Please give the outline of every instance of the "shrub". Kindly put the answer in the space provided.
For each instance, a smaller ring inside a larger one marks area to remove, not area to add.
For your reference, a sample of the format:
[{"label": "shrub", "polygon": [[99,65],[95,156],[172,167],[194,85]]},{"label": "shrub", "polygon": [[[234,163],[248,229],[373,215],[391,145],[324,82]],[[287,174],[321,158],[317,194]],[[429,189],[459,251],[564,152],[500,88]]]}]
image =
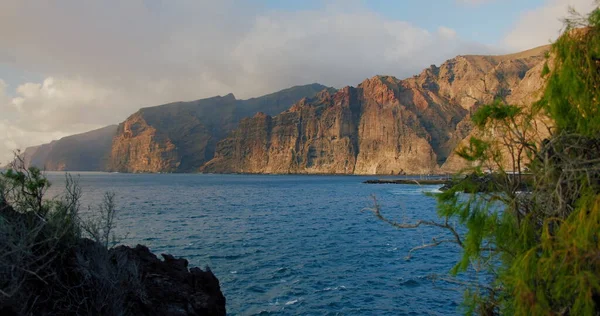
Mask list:
[{"label": "shrub", "polygon": [[116,211],[114,194],[107,192],[96,216],[86,222],[79,217],[81,190],[76,180],[67,174],[65,189],[62,195],[54,199],[45,199],[44,194],[51,185],[38,168],[26,168],[23,159],[17,156],[10,169],[0,175],[0,312],[11,312],[19,314],[94,314],[121,315],[127,312],[127,298],[133,296],[142,301],[144,296],[137,265],[122,253],[108,251],[109,243],[115,240],[114,233]]}]

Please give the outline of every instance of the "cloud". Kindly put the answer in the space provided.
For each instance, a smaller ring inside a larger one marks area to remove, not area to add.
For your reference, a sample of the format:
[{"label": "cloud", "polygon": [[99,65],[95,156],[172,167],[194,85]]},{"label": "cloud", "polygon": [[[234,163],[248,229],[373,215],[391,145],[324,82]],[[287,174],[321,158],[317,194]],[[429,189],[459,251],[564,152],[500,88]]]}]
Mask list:
[{"label": "cloud", "polygon": [[438,63],[457,54],[466,52],[470,49],[482,51],[485,47],[471,47],[456,37],[456,32],[448,28],[440,28],[438,32],[432,33],[402,21],[387,20],[377,15],[363,12],[336,12],[327,11],[289,14],[275,13],[257,18],[253,27],[232,51],[231,57],[239,66],[238,71],[244,75],[237,77],[239,85],[258,92],[265,87],[277,87],[282,81],[288,85],[315,81],[338,87],[358,83],[367,77],[379,74],[388,74],[405,77],[415,74],[432,63]]},{"label": "cloud", "polygon": [[10,162],[13,156],[12,152],[16,149],[21,148],[20,144],[28,143],[31,144],[32,140],[36,141],[34,144],[46,143],[56,139],[58,139],[68,135],[60,132],[35,132],[29,131],[19,128],[19,127],[2,120],[0,123],[0,166],[3,166]]},{"label": "cloud", "polygon": [[453,29],[444,26],[440,26],[438,29],[438,33],[444,38],[448,40],[456,39],[457,37],[457,32]]},{"label": "cloud", "polygon": [[[101,86],[131,90],[132,94],[158,89],[171,100],[197,98],[232,92],[241,97],[255,96],[292,85],[316,81],[332,85],[351,84],[377,72],[408,77],[430,63],[441,61],[469,48],[462,49],[460,41],[448,41],[444,34],[432,33],[405,22],[393,20],[374,13],[357,2],[326,6],[310,11],[274,11],[231,0],[214,1],[116,0],[86,2],[77,0],[63,0],[59,5],[30,0],[4,0],[0,7],[0,35],[0,49],[18,68],[63,78],[80,78]],[[361,67],[362,71],[352,71],[349,66]],[[349,69],[336,74],[341,68]],[[347,72],[357,73],[349,77]],[[324,79],[321,73],[329,73]]]},{"label": "cloud", "polygon": [[15,97],[9,97],[6,92],[8,86],[0,79],[0,140],[0,166],[12,158],[12,152],[17,149],[23,149],[28,146],[43,143],[75,133],[100,127],[106,125],[100,123],[109,121],[111,115],[106,111],[101,102],[110,96],[107,92],[76,81],[60,80],[50,77],[42,83],[26,83],[17,87]]},{"label": "cloud", "polygon": [[562,20],[568,16],[568,7],[572,7],[578,12],[582,14],[588,14],[595,6],[594,0],[547,0],[543,5],[535,9],[523,13],[515,25],[504,38],[505,45],[515,50],[522,50],[548,44],[557,38],[563,26]]},{"label": "cloud", "polygon": [[23,71],[43,74],[42,82],[23,82],[8,96],[5,85],[0,88],[0,132],[0,159],[6,158],[10,149],[38,144],[62,135],[80,132],[121,121],[141,107],[181,100],[190,100],[233,92],[238,97],[253,97],[295,85],[316,82],[337,87],[357,84],[365,78],[378,74],[408,77],[433,63],[439,63],[458,54],[490,52],[490,48],[462,40],[454,30],[443,26],[432,32],[403,21],[394,20],[370,11],[358,1],[303,11],[275,11],[258,6],[231,0],[214,1],[118,0],[94,1],[67,0],[50,3],[28,0],[2,0],[0,5],[0,62]]}]

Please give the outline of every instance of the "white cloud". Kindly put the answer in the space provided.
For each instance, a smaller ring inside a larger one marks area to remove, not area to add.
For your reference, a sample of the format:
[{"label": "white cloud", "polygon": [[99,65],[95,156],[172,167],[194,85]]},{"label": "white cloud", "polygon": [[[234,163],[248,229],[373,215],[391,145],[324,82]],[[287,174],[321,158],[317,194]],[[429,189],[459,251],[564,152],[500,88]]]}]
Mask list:
[{"label": "white cloud", "polygon": [[456,37],[456,33],[448,28],[440,28],[438,32],[432,33],[401,21],[386,20],[377,15],[363,12],[336,12],[326,11],[289,14],[276,13],[259,17],[253,27],[231,53],[231,58],[239,64],[239,72],[238,83],[247,88],[257,91],[264,90],[264,87],[276,87],[283,81],[287,85],[317,81],[338,87],[358,83],[367,77],[379,74],[388,74],[404,77],[413,75],[432,63],[438,63],[457,54],[466,52],[470,49],[482,51],[483,47],[471,47]]},{"label": "white cloud", "polygon": [[315,82],[338,87],[356,83],[376,74],[389,74],[401,77],[410,76],[433,63],[439,63],[458,54],[490,52],[488,47],[462,41],[454,30],[442,26],[433,33],[403,21],[392,20],[372,12],[358,2],[330,5],[310,11],[290,12],[261,10],[250,3],[228,0],[216,1],[168,0],[96,1],[66,0],[53,4],[31,0],[2,0],[0,6],[0,61],[25,71],[43,74],[46,79],[41,82],[25,82],[15,89],[14,97],[7,97],[4,86],[0,87],[0,145],[0,159],[7,156],[8,147],[23,147],[47,141],[61,135],[66,135],[121,121],[140,107],[181,100],[190,100],[233,92],[238,97],[253,97],[295,85]]},{"label": "white cloud", "polygon": [[0,166],[6,165],[12,158],[12,152],[19,148],[23,148],[23,144],[35,145],[48,142],[68,135],[68,134],[57,132],[37,132],[24,130],[4,120],[0,120]]},{"label": "white cloud", "polygon": [[438,29],[439,34],[443,37],[449,40],[451,40],[457,38],[457,32],[453,29],[444,26],[440,26]]},{"label": "white cloud", "polygon": [[572,7],[581,14],[588,14],[595,6],[594,0],[546,0],[545,4],[538,8],[523,13],[516,24],[508,34],[504,37],[504,43],[513,50],[522,50],[548,44],[557,38],[563,26],[562,18],[568,17],[568,8]]},{"label": "white cloud", "polygon": [[101,105],[108,95],[103,91],[77,81],[61,80],[49,77],[42,83],[25,83],[16,88],[16,97],[8,97],[6,93],[7,85],[0,79],[0,140],[0,166],[12,157],[12,152],[17,149],[23,149],[28,146],[44,143],[67,135],[92,129],[103,126],[109,120],[111,115]]}]

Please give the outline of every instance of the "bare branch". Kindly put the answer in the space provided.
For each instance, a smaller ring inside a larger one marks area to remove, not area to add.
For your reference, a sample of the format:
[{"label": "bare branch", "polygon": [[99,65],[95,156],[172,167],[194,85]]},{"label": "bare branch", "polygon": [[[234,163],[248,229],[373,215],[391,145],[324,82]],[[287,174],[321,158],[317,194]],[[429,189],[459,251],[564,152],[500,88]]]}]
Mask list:
[{"label": "bare branch", "polygon": [[419,250],[428,248],[435,247],[443,243],[453,243],[458,244],[457,240],[453,239],[447,239],[443,240],[435,241],[432,243],[426,244],[419,246],[414,247],[409,250],[407,255],[404,259],[408,260],[412,258],[412,252]]},{"label": "bare branch", "polygon": [[[388,218],[381,214],[381,209],[379,204],[378,204],[376,196],[372,196],[374,206],[371,208],[366,208],[362,211],[367,210],[373,212],[377,218],[384,222],[389,224],[394,227],[401,229],[414,229],[420,227],[421,225],[425,226],[429,226],[441,228],[445,229],[449,231],[453,234],[454,238],[451,242],[455,243],[462,247],[463,247],[463,243],[461,238],[455,228],[448,223],[448,218],[446,217],[444,223],[440,223],[433,221],[423,220],[419,220],[413,224],[399,223]],[[409,255],[413,250],[416,250],[436,246],[440,244],[449,241],[443,241],[439,242],[436,242],[426,247],[419,246],[414,248],[409,251]]]}]

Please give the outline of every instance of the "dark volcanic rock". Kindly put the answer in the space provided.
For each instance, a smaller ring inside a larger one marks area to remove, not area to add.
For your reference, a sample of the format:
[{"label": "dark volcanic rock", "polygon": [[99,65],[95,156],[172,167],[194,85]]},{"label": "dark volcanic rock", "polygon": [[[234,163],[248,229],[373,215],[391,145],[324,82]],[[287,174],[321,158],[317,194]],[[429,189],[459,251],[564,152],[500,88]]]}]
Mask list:
[{"label": "dark volcanic rock", "polygon": [[220,289],[219,281],[209,269],[188,268],[188,261],[164,254],[161,261],[144,246],[139,245],[134,248],[120,246],[109,250],[103,245],[89,239],[72,237],[61,228],[53,226],[32,212],[26,213],[15,212],[4,200],[0,199],[0,284],[0,315],[226,315],[226,301]]},{"label": "dark volcanic rock", "polygon": [[131,309],[132,314],[141,315],[226,315],[225,298],[221,292],[219,282],[215,275],[208,268],[204,271],[196,267],[188,269],[188,261],[184,259],[179,259],[167,254],[162,254],[164,260],[160,260],[143,245],[137,245],[134,249],[126,246],[120,246],[110,250],[112,258],[124,255],[137,264],[146,296],[146,300],[133,305]]}]

